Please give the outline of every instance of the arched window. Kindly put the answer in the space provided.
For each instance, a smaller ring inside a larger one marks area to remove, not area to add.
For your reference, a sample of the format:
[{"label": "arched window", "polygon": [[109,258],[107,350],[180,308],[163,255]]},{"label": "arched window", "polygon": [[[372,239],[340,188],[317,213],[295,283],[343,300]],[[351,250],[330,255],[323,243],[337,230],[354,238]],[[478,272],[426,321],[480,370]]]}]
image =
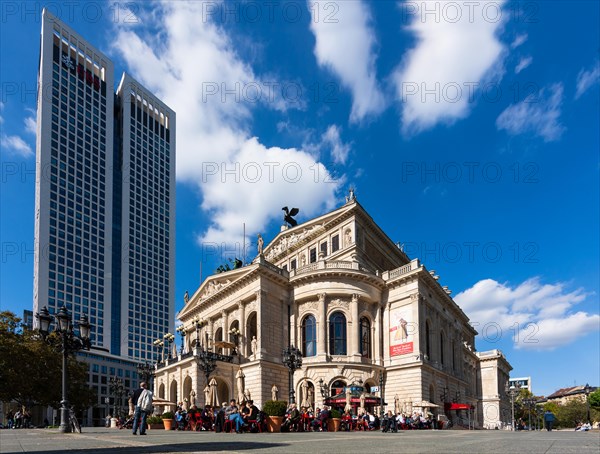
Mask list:
[{"label": "arched window", "polygon": [[[218,328],[215,334],[215,337],[214,342],[218,342],[223,341],[223,332],[222,328]],[[215,349],[216,353],[222,354],[223,353],[223,349],[219,347],[220,348]]]},{"label": "arched window", "polygon": [[335,312],[330,316],[329,325],[329,350],[331,355],[347,355],[346,340],[346,319],[343,313],[339,312]]},{"label": "arched window", "polygon": [[360,352],[363,357],[371,358],[371,327],[370,320],[366,317],[362,317],[360,320]]},{"label": "arched window", "polygon": [[335,396],[344,393],[345,387],[347,386],[345,382],[341,380],[337,380],[332,383],[331,387],[331,391],[330,396]]},{"label": "arched window", "polygon": [[302,327],[302,336],[303,354],[305,357],[316,356],[316,321],[314,315],[309,315],[303,320]]},{"label": "arched window", "polygon": [[430,326],[428,321],[426,321],[425,330],[425,351],[427,358],[427,359],[431,359],[430,337]]},{"label": "arched window", "polygon": [[247,318],[246,331],[246,336],[247,340],[246,344],[247,350],[246,354],[249,356],[252,355],[252,339],[258,337],[257,330],[257,315],[255,311]]}]

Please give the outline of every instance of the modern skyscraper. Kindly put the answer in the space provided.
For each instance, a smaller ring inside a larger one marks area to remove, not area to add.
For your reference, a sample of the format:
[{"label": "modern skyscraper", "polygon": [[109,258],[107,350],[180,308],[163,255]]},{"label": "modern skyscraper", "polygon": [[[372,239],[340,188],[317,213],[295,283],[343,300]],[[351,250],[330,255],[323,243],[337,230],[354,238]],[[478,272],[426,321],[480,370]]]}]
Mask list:
[{"label": "modern skyscraper", "polygon": [[115,355],[138,361],[153,360],[152,341],[167,332],[174,320],[175,196],[175,113],[128,75],[123,74],[118,90],[114,92],[114,66],[110,59],[87,42],[71,28],[44,10],[42,24],[37,106],[35,260],[34,283],[34,313],[46,305],[52,314],[65,304],[76,320],[85,313],[93,325],[92,344]]}]

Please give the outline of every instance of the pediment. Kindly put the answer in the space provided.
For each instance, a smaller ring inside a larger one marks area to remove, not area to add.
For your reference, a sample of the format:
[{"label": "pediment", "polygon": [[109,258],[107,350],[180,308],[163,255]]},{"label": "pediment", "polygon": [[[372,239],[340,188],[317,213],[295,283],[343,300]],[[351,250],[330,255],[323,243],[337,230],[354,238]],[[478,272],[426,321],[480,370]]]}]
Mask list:
[{"label": "pediment", "polygon": [[347,213],[353,209],[356,205],[354,202],[329,213],[292,228],[289,228],[279,233],[264,249],[264,256],[270,263],[275,263],[283,256],[291,252],[297,247],[302,246],[327,230],[336,220],[345,218]]},{"label": "pediment", "polygon": [[207,278],[198,289],[190,298],[187,302],[184,307],[178,315],[178,318],[185,317],[186,314],[193,310],[204,301],[225,290],[244,278],[253,271],[255,270],[256,266],[254,265],[250,265],[238,269],[212,275]]}]

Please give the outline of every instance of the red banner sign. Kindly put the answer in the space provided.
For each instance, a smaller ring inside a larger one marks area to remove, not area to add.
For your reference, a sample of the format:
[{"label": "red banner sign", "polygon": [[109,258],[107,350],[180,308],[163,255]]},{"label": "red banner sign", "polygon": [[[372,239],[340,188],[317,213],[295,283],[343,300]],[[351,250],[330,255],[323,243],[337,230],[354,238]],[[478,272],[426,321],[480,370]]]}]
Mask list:
[{"label": "red banner sign", "polygon": [[413,353],[413,342],[408,342],[404,343],[390,346],[390,356],[396,356],[408,354]]}]

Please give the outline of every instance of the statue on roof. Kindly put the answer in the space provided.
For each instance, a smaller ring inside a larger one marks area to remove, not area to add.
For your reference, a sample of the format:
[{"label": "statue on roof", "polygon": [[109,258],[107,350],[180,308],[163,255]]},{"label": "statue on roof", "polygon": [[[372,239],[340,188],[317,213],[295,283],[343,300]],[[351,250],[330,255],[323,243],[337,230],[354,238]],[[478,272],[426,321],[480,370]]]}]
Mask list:
[{"label": "statue on roof", "polygon": [[187,304],[189,300],[189,294],[187,290],[186,289],[184,296],[184,300],[185,304]]},{"label": "statue on roof", "polygon": [[289,224],[290,227],[294,227],[298,225],[297,221],[292,217],[295,216],[299,213],[299,208],[292,208],[290,211],[287,206],[286,206],[281,209],[284,211],[284,222],[288,224]]},{"label": "statue on roof", "polygon": [[346,196],[346,203],[351,203],[355,201],[356,199],[354,188],[350,187],[349,190],[348,196]]},{"label": "statue on roof", "polygon": [[263,256],[263,253],[264,241],[260,233],[257,236],[257,244],[258,254],[259,256]]}]

